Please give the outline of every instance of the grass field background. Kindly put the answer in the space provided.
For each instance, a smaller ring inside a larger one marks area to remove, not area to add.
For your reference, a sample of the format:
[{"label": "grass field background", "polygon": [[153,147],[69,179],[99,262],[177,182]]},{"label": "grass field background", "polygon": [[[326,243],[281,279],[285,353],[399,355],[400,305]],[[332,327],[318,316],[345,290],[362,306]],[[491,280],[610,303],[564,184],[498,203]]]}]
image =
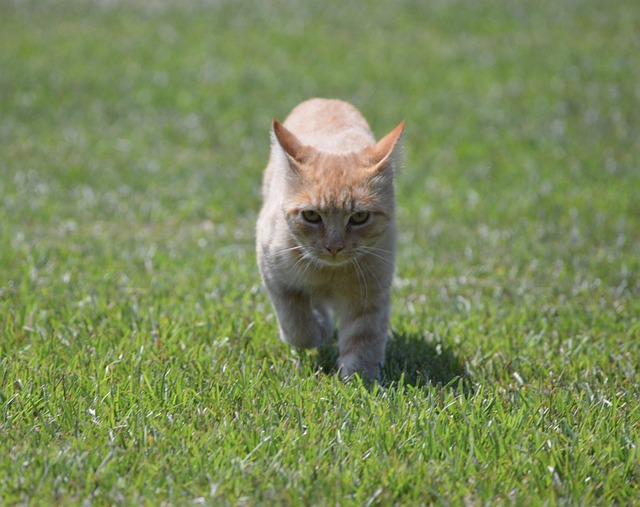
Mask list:
[{"label": "grass field background", "polygon": [[[254,1],[13,1],[0,5],[0,504],[294,505],[585,505],[638,504],[640,467],[640,3],[634,1],[417,0],[356,2]],[[277,326],[255,265],[253,240],[272,117],[283,119],[296,103],[313,96],[340,97],[358,106],[378,137],[406,118],[405,167],[397,178],[399,239],[391,341],[382,381],[373,385],[341,381],[331,373],[336,346],[317,352],[296,352],[277,340]]]}]

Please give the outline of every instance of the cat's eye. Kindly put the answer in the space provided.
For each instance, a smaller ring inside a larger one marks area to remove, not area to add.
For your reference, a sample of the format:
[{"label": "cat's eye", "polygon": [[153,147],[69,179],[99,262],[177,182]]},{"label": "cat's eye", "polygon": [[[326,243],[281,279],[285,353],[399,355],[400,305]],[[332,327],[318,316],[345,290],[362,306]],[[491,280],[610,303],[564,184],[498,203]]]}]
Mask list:
[{"label": "cat's eye", "polygon": [[352,224],[358,225],[363,224],[368,221],[370,217],[370,213],[366,211],[362,211],[354,213],[350,216],[349,222]]},{"label": "cat's eye", "polygon": [[302,212],[302,216],[304,220],[310,223],[315,224],[320,223],[322,220],[320,214],[315,211],[311,210],[305,210],[303,211]]}]

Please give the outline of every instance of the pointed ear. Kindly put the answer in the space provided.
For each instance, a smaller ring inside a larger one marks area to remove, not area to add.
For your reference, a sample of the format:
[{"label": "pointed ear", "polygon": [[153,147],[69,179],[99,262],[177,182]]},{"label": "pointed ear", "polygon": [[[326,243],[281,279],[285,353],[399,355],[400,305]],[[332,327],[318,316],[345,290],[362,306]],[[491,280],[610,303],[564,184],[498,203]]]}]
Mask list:
[{"label": "pointed ear", "polygon": [[400,147],[399,145],[399,141],[404,129],[405,121],[403,120],[388,134],[378,141],[375,146],[368,148],[367,152],[373,172],[378,172],[382,170],[387,166],[389,162],[393,162],[394,156]]},{"label": "pointed ear", "polygon": [[272,131],[275,139],[282,148],[288,157],[293,161],[299,164],[304,164],[311,152],[311,148],[302,144],[293,133],[292,133],[278,121],[275,118],[272,123]]}]

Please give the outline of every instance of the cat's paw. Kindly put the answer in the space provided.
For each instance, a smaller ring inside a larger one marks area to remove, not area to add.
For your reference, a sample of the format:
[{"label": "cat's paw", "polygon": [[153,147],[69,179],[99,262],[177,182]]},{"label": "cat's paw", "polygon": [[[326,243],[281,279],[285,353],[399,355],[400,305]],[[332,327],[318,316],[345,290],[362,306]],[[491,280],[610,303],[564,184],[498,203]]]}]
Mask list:
[{"label": "cat's paw", "polygon": [[334,323],[332,313],[328,308],[322,307],[309,309],[302,308],[309,313],[298,312],[297,314],[284,316],[280,325],[280,337],[282,341],[298,348],[302,348],[306,349],[319,347],[333,337],[334,329]]},{"label": "cat's paw", "polygon": [[338,364],[338,373],[341,379],[348,379],[357,373],[362,377],[370,381],[380,380],[382,366],[382,362],[371,363],[367,363],[352,357],[339,357]]},{"label": "cat's paw", "polygon": [[299,349],[307,349],[318,348],[325,343],[326,339],[323,335],[313,331],[296,334],[285,333],[281,328],[280,333],[280,340]]}]

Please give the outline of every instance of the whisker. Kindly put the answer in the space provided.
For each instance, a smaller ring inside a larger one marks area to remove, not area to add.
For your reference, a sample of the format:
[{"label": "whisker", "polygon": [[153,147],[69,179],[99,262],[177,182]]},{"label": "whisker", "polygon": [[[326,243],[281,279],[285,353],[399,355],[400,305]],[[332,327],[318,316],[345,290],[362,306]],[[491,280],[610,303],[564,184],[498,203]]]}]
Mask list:
[{"label": "whisker", "polygon": [[379,259],[386,263],[390,266],[394,267],[394,262],[387,257],[382,254],[377,253],[382,252],[388,255],[392,253],[391,251],[374,247],[364,246],[359,246],[356,250],[357,252],[367,254],[365,255],[370,255]]},{"label": "whisker", "polygon": [[[300,257],[302,258],[297,259],[293,265],[291,266],[293,271],[298,272],[296,273],[302,274],[304,271],[305,264],[304,262],[304,258]],[[303,268],[302,270],[300,269]]]},{"label": "whisker", "polygon": [[362,270],[363,269],[366,270],[366,275],[373,279],[376,283],[378,287],[381,291],[384,291],[385,289],[381,284],[377,276],[376,277],[374,272],[372,268],[368,268],[366,264],[363,265],[365,266],[360,266]]},{"label": "whisker", "polygon": [[295,245],[290,247],[284,248],[273,252],[274,255],[281,256],[293,252],[299,252],[300,254],[290,266],[289,269],[301,277],[304,277],[308,272],[316,267],[317,261],[313,255],[302,245]]},{"label": "whisker", "polygon": [[296,245],[291,247],[290,247],[279,250],[274,252],[275,255],[280,255],[291,252],[296,251],[304,251],[304,247],[300,245]]},{"label": "whisker", "polygon": [[314,261],[313,257],[308,254],[303,249],[303,254],[298,258],[294,264],[294,266],[300,276],[304,277],[308,271],[314,267]]},{"label": "whisker", "polygon": [[315,266],[314,262],[311,258],[307,258],[303,257],[300,261],[307,261],[305,262],[301,262],[303,268],[301,272],[301,276],[306,276],[309,271],[315,268]]},{"label": "whisker", "polygon": [[361,245],[357,248],[362,249],[368,251],[375,252],[379,252],[384,255],[389,255],[393,254],[393,250],[386,249],[378,247],[366,245]]},{"label": "whisker", "polygon": [[352,258],[351,262],[354,268],[360,289],[364,291],[364,300],[363,307],[366,308],[368,301],[368,295],[367,280],[362,268],[359,263],[357,258]]}]

